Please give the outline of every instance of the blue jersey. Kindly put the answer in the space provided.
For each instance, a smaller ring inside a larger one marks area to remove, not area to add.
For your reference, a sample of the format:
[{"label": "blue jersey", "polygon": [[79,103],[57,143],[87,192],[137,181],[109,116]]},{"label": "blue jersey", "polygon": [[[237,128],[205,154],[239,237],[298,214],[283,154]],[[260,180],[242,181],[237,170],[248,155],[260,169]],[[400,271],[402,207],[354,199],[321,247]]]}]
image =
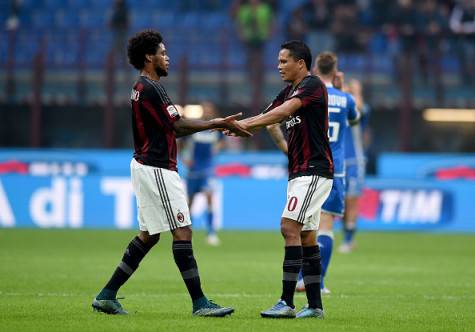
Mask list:
[{"label": "blue jersey", "polygon": [[366,103],[361,110],[361,120],[357,125],[347,128],[345,136],[345,157],[347,165],[358,164],[364,163],[365,158],[364,154],[363,139],[363,133],[368,123],[369,113],[369,106]]},{"label": "blue jersey", "polygon": [[189,177],[206,177],[212,175],[214,165],[213,162],[213,158],[215,151],[215,146],[222,138],[222,134],[216,131],[202,131],[194,134],[190,136],[187,142],[187,150],[188,154],[185,154],[185,158],[191,161],[191,165],[189,169]]},{"label": "blue jersey", "polygon": [[345,174],[345,137],[346,131],[349,126],[349,121],[356,121],[359,115],[353,97],[349,94],[335,88],[330,84],[327,84],[328,96],[329,128],[329,134],[330,147],[332,152],[334,164],[334,177],[343,177]]}]

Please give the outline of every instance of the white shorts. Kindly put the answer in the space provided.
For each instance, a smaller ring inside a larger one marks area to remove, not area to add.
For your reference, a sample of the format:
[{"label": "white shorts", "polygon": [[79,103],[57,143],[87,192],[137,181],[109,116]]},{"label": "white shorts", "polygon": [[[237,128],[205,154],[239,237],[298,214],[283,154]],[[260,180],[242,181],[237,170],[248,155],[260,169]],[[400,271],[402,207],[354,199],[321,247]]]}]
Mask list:
[{"label": "white shorts", "polygon": [[191,220],[188,206],[184,186],[177,172],[140,164],[133,158],[130,165],[132,184],[137,200],[139,226],[141,231],[147,231],[151,235],[191,225]]},{"label": "white shorts", "polygon": [[321,208],[323,204],[328,197],[332,188],[333,180],[320,176],[315,175],[313,176],[303,176],[292,179],[288,182],[287,193],[287,202],[281,217],[291,219],[303,224],[302,231],[318,230],[320,221]]}]

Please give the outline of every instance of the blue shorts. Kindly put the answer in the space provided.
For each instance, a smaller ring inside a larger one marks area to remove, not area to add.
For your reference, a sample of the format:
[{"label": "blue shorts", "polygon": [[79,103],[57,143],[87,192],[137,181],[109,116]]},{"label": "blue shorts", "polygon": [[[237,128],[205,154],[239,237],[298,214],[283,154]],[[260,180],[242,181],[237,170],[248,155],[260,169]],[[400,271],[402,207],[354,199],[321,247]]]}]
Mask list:
[{"label": "blue shorts", "polygon": [[346,165],[346,195],[350,197],[359,196],[361,195],[364,183],[364,168],[356,164]]},{"label": "blue shorts", "polygon": [[334,215],[339,216],[343,216],[344,212],[345,204],[345,177],[335,177],[333,180],[333,185],[330,194],[327,199],[324,203],[322,207],[322,211]]},{"label": "blue shorts", "polygon": [[200,176],[202,177],[196,177],[188,178],[187,181],[187,188],[188,196],[190,197],[200,192],[210,192],[211,190],[211,182],[209,177],[205,176]]}]

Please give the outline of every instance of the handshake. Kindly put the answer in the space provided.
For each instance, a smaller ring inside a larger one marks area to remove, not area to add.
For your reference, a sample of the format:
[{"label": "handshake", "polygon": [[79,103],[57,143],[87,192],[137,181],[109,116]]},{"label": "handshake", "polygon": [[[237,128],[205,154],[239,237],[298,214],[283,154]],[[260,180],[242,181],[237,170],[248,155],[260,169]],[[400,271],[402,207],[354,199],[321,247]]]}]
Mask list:
[{"label": "handshake", "polygon": [[254,136],[248,128],[247,119],[239,120],[236,120],[241,116],[243,112],[231,115],[224,118],[216,118],[210,121],[214,122],[214,130],[218,130],[222,132],[227,136],[244,137],[249,137]]}]

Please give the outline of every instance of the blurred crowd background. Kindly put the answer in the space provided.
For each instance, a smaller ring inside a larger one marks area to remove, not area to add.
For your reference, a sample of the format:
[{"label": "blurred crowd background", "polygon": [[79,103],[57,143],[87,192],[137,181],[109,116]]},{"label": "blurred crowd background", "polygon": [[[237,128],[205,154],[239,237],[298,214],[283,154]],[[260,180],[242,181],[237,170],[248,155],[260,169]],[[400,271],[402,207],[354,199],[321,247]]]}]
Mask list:
[{"label": "blurred crowd background", "polygon": [[[281,43],[290,39],[302,39],[308,43],[314,55],[325,50],[334,50],[339,58],[339,66],[347,76],[362,81],[365,101],[372,109],[370,120],[371,136],[370,159],[382,151],[475,152],[475,122],[429,121],[423,117],[427,108],[444,108],[449,115],[461,108],[475,108],[475,0],[302,0],[284,1],[180,0],[0,0],[0,147],[35,147],[128,148],[132,146],[129,107],[130,88],[137,74],[127,62],[126,45],[128,37],[145,28],[157,29],[163,34],[171,60],[170,74],[163,82],[175,104],[184,105],[212,102],[223,115],[242,110],[246,116],[258,113],[283,86],[277,71],[277,56]],[[260,135],[255,139],[229,144],[232,149],[270,149],[274,147],[266,135]]]}]

